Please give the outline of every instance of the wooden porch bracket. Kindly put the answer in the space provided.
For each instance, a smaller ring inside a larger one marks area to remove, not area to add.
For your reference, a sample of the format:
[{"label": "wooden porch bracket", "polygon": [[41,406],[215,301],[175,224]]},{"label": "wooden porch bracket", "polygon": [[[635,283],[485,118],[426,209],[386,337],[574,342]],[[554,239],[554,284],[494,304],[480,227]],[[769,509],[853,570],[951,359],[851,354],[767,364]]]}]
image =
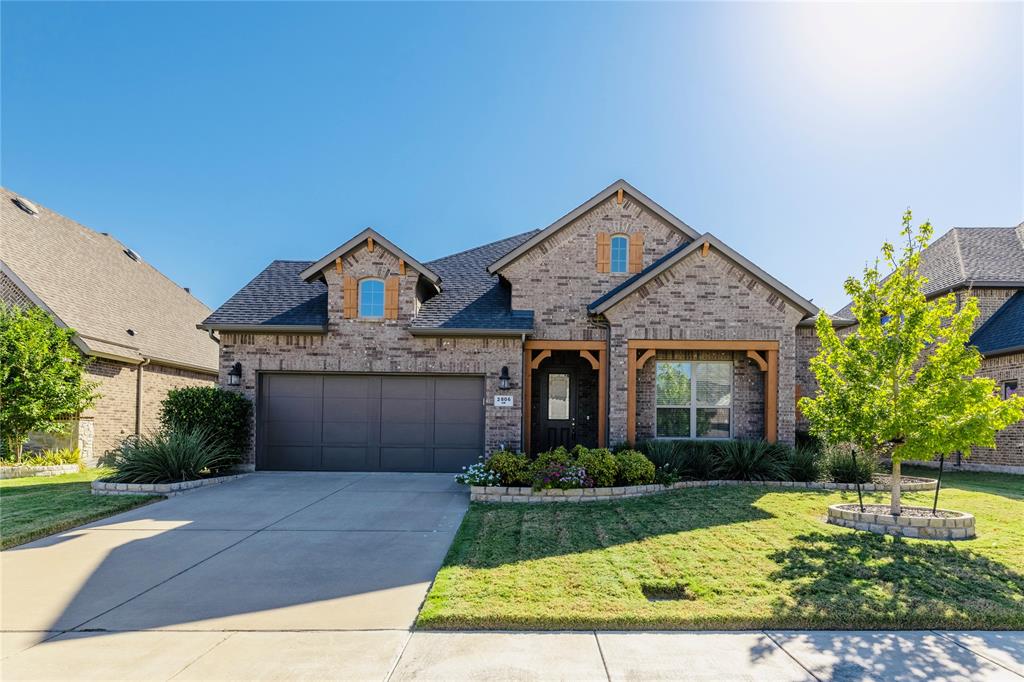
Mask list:
[{"label": "wooden porch bracket", "polygon": [[764,372],[768,370],[768,366],[767,362],[763,356],[757,351],[753,350],[748,350],[745,355],[750,359],[755,361],[759,367],[760,371]]},{"label": "wooden porch bracket", "polygon": [[524,451],[529,452],[532,446],[532,374],[543,361],[551,357],[553,350],[574,350],[579,352],[580,357],[587,360],[593,369],[598,372],[598,447],[607,447],[607,370],[608,358],[606,342],[602,341],[528,340],[523,345],[525,374],[523,384]]},{"label": "wooden porch bracket", "polygon": [[655,355],[657,350],[700,350],[745,351],[747,357],[755,361],[761,371],[765,373],[765,396],[764,405],[765,439],[770,442],[777,442],[778,400],[778,341],[766,340],[722,340],[632,339],[627,341],[627,442],[636,444],[637,373]]}]

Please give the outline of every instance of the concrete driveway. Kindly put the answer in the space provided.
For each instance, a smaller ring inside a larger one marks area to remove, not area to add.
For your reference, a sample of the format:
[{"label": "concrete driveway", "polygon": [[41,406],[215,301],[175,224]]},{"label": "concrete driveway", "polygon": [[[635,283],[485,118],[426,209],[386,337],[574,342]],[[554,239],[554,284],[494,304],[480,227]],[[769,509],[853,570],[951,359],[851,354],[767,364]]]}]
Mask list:
[{"label": "concrete driveway", "polygon": [[[169,677],[233,632],[283,631],[362,632],[359,637],[344,639],[352,653],[376,650],[389,659],[402,644],[468,506],[468,495],[448,474],[256,473],[234,482],[188,493],[0,553],[3,677]],[[120,671],[106,668],[124,656],[102,656],[104,649],[126,651],[138,652]],[[181,632],[171,647],[160,634],[167,631]],[[267,652],[257,636],[253,641],[257,651]]]}]

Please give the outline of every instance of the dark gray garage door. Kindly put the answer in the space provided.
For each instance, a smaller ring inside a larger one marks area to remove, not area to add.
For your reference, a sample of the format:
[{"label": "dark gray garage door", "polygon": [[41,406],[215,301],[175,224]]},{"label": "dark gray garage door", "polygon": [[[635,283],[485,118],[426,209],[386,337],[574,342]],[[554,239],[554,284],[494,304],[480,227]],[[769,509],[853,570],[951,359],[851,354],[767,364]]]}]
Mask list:
[{"label": "dark gray garage door", "polygon": [[484,448],[483,378],[478,377],[369,375],[264,374],[260,382],[257,467],[262,469],[283,470],[381,471],[427,471],[452,472],[477,461]]}]

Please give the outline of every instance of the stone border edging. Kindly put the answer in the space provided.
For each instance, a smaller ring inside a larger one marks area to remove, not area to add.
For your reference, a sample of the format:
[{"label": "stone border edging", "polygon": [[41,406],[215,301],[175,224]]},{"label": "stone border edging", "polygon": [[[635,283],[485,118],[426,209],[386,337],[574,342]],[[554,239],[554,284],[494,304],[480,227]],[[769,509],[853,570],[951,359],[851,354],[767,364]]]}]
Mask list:
[{"label": "stone border edging", "polygon": [[79,472],[80,468],[78,464],[62,464],[60,465],[32,466],[6,466],[0,467],[0,480],[25,477],[38,477],[55,476],[70,473],[75,473]]},{"label": "stone border edging", "polygon": [[[958,516],[946,518],[939,517],[897,516],[839,508],[850,503],[829,505],[827,519],[828,523],[858,530],[903,537],[942,540],[970,539],[975,537],[975,517],[967,513],[941,509],[937,511],[958,514]],[[912,507],[919,510],[924,508]]]},{"label": "stone border edging", "polygon": [[120,483],[96,480],[91,483],[92,494],[97,495],[161,495],[169,497],[184,494],[196,489],[230,482],[248,475],[243,473],[196,480],[161,484],[150,484]]},{"label": "stone border edging", "polygon": [[[605,501],[659,494],[679,489],[745,485],[766,487],[820,490],[856,490],[856,485],[851,483],[771,481],[710,480],[677,482],[670,485],[654,484],[647,485],[573,489],[566,490],[558,489],[536,490],[530,487],[502,486],[470,486],[471,501],[491,503],[537,503]],[[937,480],[929,479],[925,481],[906,482],[901,485],[901,491],[933,490]],[[891,486],[878,483],[871,483],[860,486],[863,492],[889,491]]]}]

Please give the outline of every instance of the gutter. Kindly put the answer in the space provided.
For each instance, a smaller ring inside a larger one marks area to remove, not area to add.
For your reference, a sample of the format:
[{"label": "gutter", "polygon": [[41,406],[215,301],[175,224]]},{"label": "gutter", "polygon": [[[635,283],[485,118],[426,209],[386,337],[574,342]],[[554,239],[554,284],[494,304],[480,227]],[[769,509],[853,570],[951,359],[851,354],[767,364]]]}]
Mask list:
[{"label": "gutter", "polygon": [[449,328],[443,328],[409,327],[408,330],[411,335],[416,336],[435,336],[439,337],[452,336],[468,336],[491,337],[499,336],[520,337],[524,338],[533,334],[535,330],[513,329]]},{"label": "gutter", "polygon": [[259,333],[327,333],[326,325],[276,325],[266,324],[262,325],[244,324],[215,324],[198,324],[195,328],[209,332],[218,331],[246,332]]}]

